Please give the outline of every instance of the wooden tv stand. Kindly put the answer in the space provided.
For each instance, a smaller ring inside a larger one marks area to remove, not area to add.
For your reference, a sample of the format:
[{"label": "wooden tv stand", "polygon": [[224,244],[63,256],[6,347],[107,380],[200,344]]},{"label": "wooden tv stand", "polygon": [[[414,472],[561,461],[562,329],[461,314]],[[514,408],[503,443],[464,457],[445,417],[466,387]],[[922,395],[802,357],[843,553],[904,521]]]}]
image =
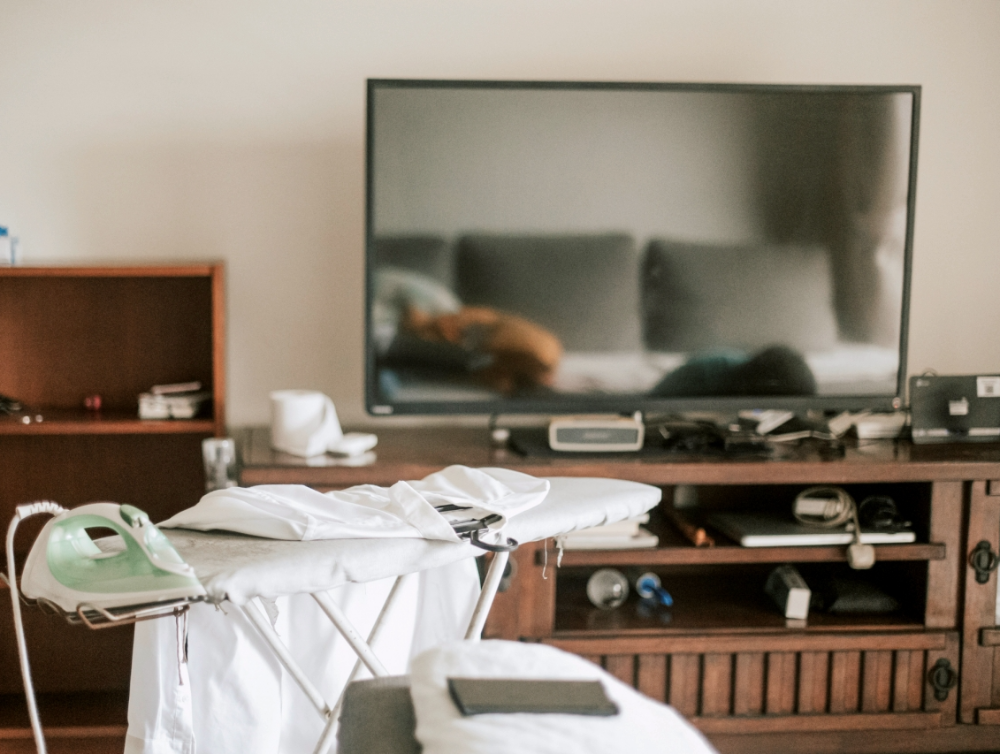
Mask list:
[{"label": "wooden tv stand", "polygon": [[[516,552],[510,589],[498,596],[486,633],[490,637],[544,642],[583,655],[655,699],[668,702],[694,722],[722,752],[959,752],[1000,750],[1000,627],[996,626],[997,573],[984,570],[978,582],[969,557],[980,542],[988,542],[978,561],[990,567],[1000,546],[1000,444],[932,446],[886,441],[851,444],[841,456],[814,445],[783,447],[768,459],[734,459],[673,455],[527,457],[491,446],[486,429],[475,428],[380,429],[376,458],[361,465],[316,465],[270,450],[267,429],[250,429],[241,436],[242,484],[299,483],[327,489],[419,478],[451,464],[508,467],[539,476],[588,476],[627,479],[659,486],[665,491],[661,508],[671,505],[678,486],[699,499],[699,509],[785,510],[799,490],[817,484],[845,486],[857,500],[875,494],[892,496],[917,533],[916,543],[877,546],[877,564],[869,571],[849,571],[842,547],[743,548],[719,536],[715,548],[694,548],[656,509],[650,525],[661,541],[655,550],[564,551],[559,568],[553,541],[524,545]],[[779,563],[794,563],[809,578],[861,576],[898,600],[898,611],[875,615],[812,612],[806,623],[788,623],[762,592],[767,573]],[[583,591],[587,576],[599,567],[656,571],[676,600],[672,609],[648,610],[633,597],[614,612],[592,608]]]}]

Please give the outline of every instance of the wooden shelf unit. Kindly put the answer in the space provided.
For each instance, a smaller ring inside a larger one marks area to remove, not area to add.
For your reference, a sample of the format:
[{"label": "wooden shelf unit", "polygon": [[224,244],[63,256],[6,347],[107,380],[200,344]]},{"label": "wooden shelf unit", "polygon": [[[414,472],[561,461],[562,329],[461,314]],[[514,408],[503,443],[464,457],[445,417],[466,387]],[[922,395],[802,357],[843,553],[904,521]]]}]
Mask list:
[{"label": "wooden shelf unit", "polygon": [[[71,507],[98,500],[135,504],[158,521],[195,503],[205,491],[201,439],[225,434],[225,337],[224,271],[221,263],[135,266],[64,266],[0,268],[0,392],[24,403],[24,410],[12,416],[0,415],[0,520],[9,522],[17,505],[43,499]],[[24,614],[34,681],[42,702],[42,718],[51,735],[82,752],[108,745],[121,749],[130,672],[132,629],[91,632],[29,609]],[[30,743],[10,609],[0,609],[0,748]],[[212,395],[212,402],[195,420],[139,420],[138,396],[154,384],[199,380]],[[20,566],[45,520],[38,516],[18,528],[14,554]],[[84,409],[84,397],[101,395],[101,411]],[[10,590],[1,588],[0,600],[9,604]]]},{"label": "wooden shelf unit", "polygon": [[[585,656],[653,698],[672,704],[701,728],[724,754],[743,752],[950,752],[1000,750],[1000,628],[994,625],[996,573],[985,590],[970,590],[969,536],[987,537],[1000,550],[1000,444],[933,446],[887,441],[854,443],[838,456],[811,442],[780,448],[768,459],[733,459],[645,453],[639,455],[526,457],[491,446],[486,428],[376,428],[379,439],[374,462],[357,466],[311,465],[270,449],[267,429],[254,427],[241,435],[241,484],[300,483],[333,490],[363,483],[389,485],[401,479],[419,479],[450,464],[506,467],[538,476],[587,476],[626,479],[660,486],[668,506],[678,485],[694,486],[705,509],[782,509],[807,485],[842,485],[858,497],[878,493],[891,495],[914,526],[916,543],[876,546],[877,563],[867,575],[899,601],[900,609],[885,615],[811,614],[807,622],[787,622],[762,592],[763,580],[774,564],[792,562],[805,573],[848,573],[843,547],[743,548],[720,536],[715,548],[695,548],[655,510],[650,526],[660,537],[659,547],[646,550],[564,551],[560,568],[554,542],[527,543],[514,553],[512,586],[497,598],[485,634],[491,637],[545,642]],[[599,567],[654,570],[676,597],[670,611],[642,610],[634,598],[615,611],[598,610],[585,599],[585,578]],[[938,691],[929,683],[933,669],[941,667],[937,677],[956,686]],[[976,662],[965,660],[974,641]],[[977,701],[974,709],[965,700],[971,693]]]}]

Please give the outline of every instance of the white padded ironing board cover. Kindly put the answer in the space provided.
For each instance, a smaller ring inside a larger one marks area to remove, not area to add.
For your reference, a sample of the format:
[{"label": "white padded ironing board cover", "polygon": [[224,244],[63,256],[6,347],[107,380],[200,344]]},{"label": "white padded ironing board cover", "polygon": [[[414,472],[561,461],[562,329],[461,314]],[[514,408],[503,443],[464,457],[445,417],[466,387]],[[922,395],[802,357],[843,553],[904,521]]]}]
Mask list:
[{"label": "white padded ironing board cover", "polygon": [[[279,596],[329,590],[350,582],[362,583],[438,567],[483,553],[470,544],[415,538],[319,540],[305,541],[273,540],[220,532],[199,532],[182,529],[162,530],[186,562],[191,565],[214,603],[227,600],[240,605],[257,596],[273,599]],[[550,491],[541,503],[510,518],[503,534],[522,543],[558,536],[572,531],[629,519],[648,511],[660,501],[661,490],[645,484],[612,479],[556,477],[547,479]]]}]

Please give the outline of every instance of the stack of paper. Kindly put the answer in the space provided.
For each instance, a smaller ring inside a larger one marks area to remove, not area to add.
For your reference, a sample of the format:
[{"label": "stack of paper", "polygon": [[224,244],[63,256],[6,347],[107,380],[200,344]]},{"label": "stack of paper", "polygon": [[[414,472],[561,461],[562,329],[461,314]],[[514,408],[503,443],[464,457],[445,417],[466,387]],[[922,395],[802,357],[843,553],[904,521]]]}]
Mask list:
[{"label": "stack of paper", "polygon": [[557,538],[561,546],[567,550],[604,549],[632,549],[657,547],[658,537],[641,525],[648,523],[649,514],[645,513],[638,517],[612,524],[575,531]]}]

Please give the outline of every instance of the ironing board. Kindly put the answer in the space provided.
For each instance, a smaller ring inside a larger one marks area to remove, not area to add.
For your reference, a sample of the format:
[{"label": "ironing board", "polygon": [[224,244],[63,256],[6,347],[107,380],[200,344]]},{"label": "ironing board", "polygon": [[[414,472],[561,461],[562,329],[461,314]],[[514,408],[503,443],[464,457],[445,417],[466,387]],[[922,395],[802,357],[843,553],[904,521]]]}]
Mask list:
[{"label": "ironing board", "polygon": [[[417,539],[362,539],[301,541],[269,540],[235,534],[164,528],[163,532],[186,563],[192,567],[212,603],[229,602],[240,609],[326,722],[314,752],[326,752],[334,740],[343,694],[331,704],[314,686],[275,631],[259,600],[273,600],[281,595],[310,594],[359,658],[347,683],[355,679],[363,663],[375,678],[389,675],[373,648],[405,580],[420,572],[483,554],[471,544]],[[662,497],[659,488],[621,480],[549,477],[550,491],[542,503],[510,519],[503,534],[521,543],[538,541],[574,531],[633,518],[653,508]],[[362,637],[327,592],[348,583],[365,583],[393,577],[395,582],[368,637]],[[484,579],[482,590],[465,635],[469,641],[479,639],[509,557],[508,552],[497,552]]]}]

